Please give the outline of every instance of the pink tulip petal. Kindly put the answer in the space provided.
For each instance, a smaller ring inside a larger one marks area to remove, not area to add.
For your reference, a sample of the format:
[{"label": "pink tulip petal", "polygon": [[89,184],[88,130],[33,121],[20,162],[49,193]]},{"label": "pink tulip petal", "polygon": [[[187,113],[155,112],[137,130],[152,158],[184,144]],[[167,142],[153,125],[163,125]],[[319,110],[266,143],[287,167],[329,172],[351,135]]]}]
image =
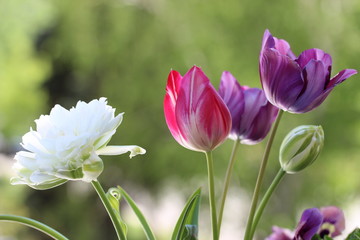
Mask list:
[{"label": "pink tulip petal", "polygon": [[182,78],[180,74],[179,73],[175,71],[171,71],[168,77],[168,79],[166,89],[166,94],[164,100],[164,109],[165,119],[171,133],[177,142],[184,146],[186,142],[179,132],[178,125],[176,120],[175,111],[176,102],[178,97],[179,88],[181,83]]},{"label": "pink tulip petal", "polygon": [[183,78],[176,106],[176,118],[181,135],[186,137],[186,141],[190,143],[194,150],[201,151],[209,151],[213,149],[226,139],[231,129],[231,118],[230,113],[223,101],[201,69],[197,67],[193,67]]}]

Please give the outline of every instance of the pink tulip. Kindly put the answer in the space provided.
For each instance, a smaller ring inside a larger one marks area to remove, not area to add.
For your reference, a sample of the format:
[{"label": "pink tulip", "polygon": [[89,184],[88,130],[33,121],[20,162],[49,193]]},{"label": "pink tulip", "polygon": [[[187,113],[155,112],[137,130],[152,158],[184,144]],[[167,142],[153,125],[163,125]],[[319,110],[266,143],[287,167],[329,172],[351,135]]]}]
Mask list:
[{"label": "pink tulip", "polygon": [[171,133],[177,142],[186,148],[196,151],[205,152],[211,151],[223,142],[227,137],[231,129],[231,115],[226,105],[215,89],[211,84],[209,80],[199,67],[194,66],[183,77],[176,71],[171,71],[168,77],[164,102],[164,110],[166,122],[169,128]]}]

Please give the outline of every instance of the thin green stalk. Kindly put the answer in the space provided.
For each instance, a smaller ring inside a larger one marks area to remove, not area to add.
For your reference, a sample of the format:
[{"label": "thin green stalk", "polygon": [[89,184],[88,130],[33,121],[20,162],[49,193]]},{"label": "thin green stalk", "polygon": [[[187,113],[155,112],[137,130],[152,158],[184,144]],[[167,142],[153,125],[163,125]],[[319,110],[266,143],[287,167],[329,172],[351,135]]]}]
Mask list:
[{"label": "thin green stalk", "polygon": [[252,239],[254,235],[257,225],[268,202],[273,193],[280,182],[285,175],[286,173],[281,167],[268,189],[259,205],[258,209],[256,211],[254,219],[252,226],[250,237]]},{"label": "thin green stalk", "polygon": [[218,240],[219,236],[217,224],[217,216],[215,199],[214,176],[214,172],[213,161],[212,152],[210,151],[205,153],[206,155],[208,172],[208,176],[209,194],[210,209],[211,217],[212,230],[213,236],[213,240]]},{"label": "thin green stalk", "polygon": [[102,202],[104,206],[108,213],[109,217],[110,217],[115,229],[119,240],[126,240],[126,237],[122,229],[121,225],[122,224],[118,221],[117,216],[113,209],[109,200],[106,195],[106,194],[101,185],[97,180],[91,182]]},{"label": "thin green stalk", "polygon": [[33,219],[21,216],[11,215],[0,215],[0,221],[16,222],[30,227],[42,232],[47,235],[57,240],[70,240],[64,236],[60,233],[52,228],[40,222]]},{"label": "thin green stalk", "polygon": [[228,166],[225,177],[225,179],[222,196],[221,199],[219,212],[218,221],[218,225],[219,233],[220,235],[222,221],[224,208],[229,186],[230,184],[231,177],[234,166],[235,160],[236,159],[235,156],[237,152],[237,150],[240,144],[240,140],[238,138],[234,143]]},{"label": "thin green stalk", "polygon": [[262,183],[270,152],[276,132],[283,112],[282,110],[279,110],[279,112],[269,137],[263,157],[258,175],[256,183],[252,200],[251,205],[250,212],[248,218],[247,223],[244,240],[251,240],[250,236],[252,225],[253,220],[256,208]]}]

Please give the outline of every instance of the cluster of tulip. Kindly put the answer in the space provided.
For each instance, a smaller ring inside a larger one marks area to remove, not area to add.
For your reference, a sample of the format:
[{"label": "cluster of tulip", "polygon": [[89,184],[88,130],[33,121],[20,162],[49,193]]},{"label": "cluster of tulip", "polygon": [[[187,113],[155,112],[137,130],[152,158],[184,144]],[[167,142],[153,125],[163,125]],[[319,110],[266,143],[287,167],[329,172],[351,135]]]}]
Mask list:
[{"label": "cluster of tulip", "polygon": [[[205,153],[208,169],[209,199],[213,240],[219,240],[223,213],[231,176],[239,144],[256,144],[265,138],[271,130],[260,168],[249,213],[244,239],[249,240],[254,238],[256,228],[263,212],[271,196],[283,177],[287,174],[297,173],[313,163],[323,148],[324,134],[321,126],[306,125],[297,127],[286,136],[281,145],[279,155],[280,169],[260,202],[259,195],[272,144],[283,112],[296,113],[304,113],[312,110],[322,103],[334,87],[358,72],[352,69],[341,70],[335,77],[330,78],[332,62],[331,56],[319,49],[306,50],[296,57],[285,40],[275,38],[266,29],[263,39],[259,62],[260,78],[263,89],[241,86],[229,71],[222,74],[220,86],[218,92],[211,84],[209,80],[199,67],[194,66],[183,76],[176,71],[171,71],[168,77],[164,102],[165,119],[172,135],[179,144],[188,149]],[[110,188],[106,194],[98,180],[103,168],[103,163],[99,155],[117,155],[130,152],[130,157],[147,152],[137,145],[119,146],[106,146],[124,117],[122,113],[115,116],[115,109],[109,106],[104,97],[87,103],[79,101],[75,108],[67,110],[57,104],[48,115],[43,115],[36,121],[36,130],[32,129],[22,137],[22,146],[26,151],[21,151],[16,154],[14,168],[18,176],[11,179],[11,184],[25,184],[35,189],[44,190],[63,184],[69,180],[80,180],[92,184],[103,203],[111,219],[119,240],[127,240],[127,227],[120,214],[119,201],[123,197],[133,210],[142,225],[147,239],[152,240],[156,239],[147,221],[131,197],[121,187]],[[291,240],[330,239],[339,235],[345,227],[344,215],[338,207],[330,206],[319,209],[313,208],[305,210],[295,231],[274,227],[267,240]],[[198,240],[198,219],[200,189],[189,198],[174,230],[171,240]],[[234,146],[230,158],[220,202],[220,207],[217,211],[215,198],[214,175],[212,151],[228,138],[234,140]],[[2,214],[0,220],[18,222],[39,230],[57,240],[69,240],[65,236],[48,226],[26,217]],[[360,239],[360,231],[356,230],[346,239]]]},{"label": "cluster of tulip", "polygon": [[[320,49],[311,49],[303,51],[298,57],[292,52],[288,43],[284,40],[273,37],[267,29],[263,37],[262,45],[259,62],[260,78],[263,89],[241,86],[235,78],[228,72],[222,73],[220,86],[218,91],[212,86],[209,80],[199,67],[194,66],[182,77],[177,71],[171,71],[168,78],[164,103],[165,118],[171,133],[178,143],[188,149],[205,153],[208,165],[209,191],[209,196],[213,235],[214,240],[219,239],[223,211],[231,174],[234,163],[236,151],[239,144],[256,144],[265,138],[274,124],[261,164],[255,188],[249,215],[244,239],[249,240],[253,238],[257,224],[270,197],[284,175],[296,173],[313,163],[318,156],[323,146],[324,136],[322,126],[300,126],[291,131],[284,139],[280,149],[279,159],[281,168],[258,206],[259,193],[273,140],[281,117],[284,112],[294,113],[298,114],[308,112],[319,106],[326,98],[335,86],[358,72],[352,69],[341,70],[335,77],[330,78],[332,63],[331,56]],[[319,234],[320,238],[337,236],[341,232],[337,222],[343,222],[342,212],[333,206],[329,209],[336,209],[335,220],[322,222],[327,216],[320,218],[321,214],[315,214],[316,210],[306,210],[295,233],[290,234],[290,230],[283,231],[275,226],[274,232],[268,239],[274,240],[289,239],[299,239],[310,240],[318,231],[320,226],[324,226]],[[211,151],[228,138],[235,140],[226,175],[219,212],[215,208],[214,194],[212,160]]]}]

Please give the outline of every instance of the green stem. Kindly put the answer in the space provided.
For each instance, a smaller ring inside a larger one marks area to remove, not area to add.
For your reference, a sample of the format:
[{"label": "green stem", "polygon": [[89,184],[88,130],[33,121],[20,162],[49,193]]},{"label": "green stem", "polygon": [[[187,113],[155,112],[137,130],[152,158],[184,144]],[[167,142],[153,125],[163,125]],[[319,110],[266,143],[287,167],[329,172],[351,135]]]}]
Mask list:
[{"label": "green stem", "polygon": [[235,156],[237,152],[237,150],[240,144],[240,140],[238,139],[236,140],[235,140],[230,158],[228,166],[225,177],[225,181],[222,195],[220,205],[218,220],[218,225],[219,233],[220,235],[220,231],[222,222],[224,208],[229,186],[230,184],[231,177],[234,166],[235,160]]},{"label": "green stem", "polygon": [[126,237],[122,229],[121,224],[118,220],[117,217],[116,213],[112,207],[110,202],[106,195],[106,194],[101,185],[97,180],[91,182],[102,202],[110,217],[115,229],[119,240],[126,240]]},{"label": "green stem", "polygon": [[6,221],[19,223],[30,227],[42,232],[56,240],[68,240],[68,238],[67,238],[57,231],[50,227],[42,223],[32,219],[25,217],[21,216],[9,215],[0,215],[0,220],[2,221]]},{"label": "green stem", "polygon": [[276,133],[283,111],[279,109],[279,112],[269,137],[263,157],[258,175],[256,183],[252,200],[251,205],[250,212],[248,218],[247,223],[244,240],[251,240],[250,235],[254,216],[257,205],[258,200],[260,191],[268,160],[268,159],[273,142]]},{"label": "green stem", "polygon": [[219,238],[217,223],[217,217],[215,201],[214,174],[213,160],[212,153],[210,150],[209,152],[205,152],[207,161],[208,175],[209,195],[210,210],[211,216],[211,220],[213,236],[213,240],[218,240]]},{"label": "green stem", "polygon": [[281,167],[276,176],[268,189],[260,203],[258,208],[256,211],[254,219],[252,226],[250,237],[252,239],[254,235],[257,225],[268,202],[274,191],[286,173]]}]

